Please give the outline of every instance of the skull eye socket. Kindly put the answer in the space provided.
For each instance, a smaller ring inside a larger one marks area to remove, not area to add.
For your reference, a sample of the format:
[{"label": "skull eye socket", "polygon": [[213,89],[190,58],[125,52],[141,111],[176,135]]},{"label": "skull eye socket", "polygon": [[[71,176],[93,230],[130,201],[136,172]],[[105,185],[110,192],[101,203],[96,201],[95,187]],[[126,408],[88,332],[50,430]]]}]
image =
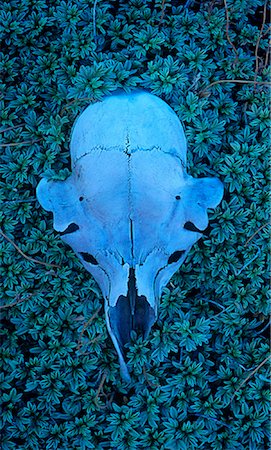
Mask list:
[{"label": "skull eye socket", "polygon": [[191,231],[198,232],[202,232],[202,230],[201,230],[195,226],[192,222],[189,221],[184,224],[184,229]]},{"label": "skull eye socket", "polygon": [[90,263],[94,265],[98,265],[98,261],[90,254],[86,252],[81,252],[78,254],[80,254],[84,261]]},{"label": "skull eye socket", "polygon": [[183,256],[185,252],[184,250],[179,250],[181,251],[176,251],[173,253],[172,253],[168,259],[168,264],[171,264],[176,262]]},{"label": "skull eye socket", "polygon": [[78,230],[79,228],[79,226],[75,223],[71,223],[64,231],[60,232],[61,237],[63,235],[72,233]]}]

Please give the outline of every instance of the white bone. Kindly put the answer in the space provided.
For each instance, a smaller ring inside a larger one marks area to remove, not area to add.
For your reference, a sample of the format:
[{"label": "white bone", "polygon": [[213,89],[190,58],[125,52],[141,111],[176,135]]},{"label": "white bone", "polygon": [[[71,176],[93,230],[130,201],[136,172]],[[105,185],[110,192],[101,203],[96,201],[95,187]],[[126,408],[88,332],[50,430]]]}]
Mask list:
[{"label": "white bone", "polygon": [[[62,239],[73,248],[88,271],[93,275],[100,287],[105,300],[105,308],[107,327],[119,356],[123,378],[130,380],[125,361],[124,344],[129,341],[130,330],[135,329],[146,337],[156,317],[160,296],[163,288],[182,263],[191,247],[202,235],[201,231],[208,226],[207,208],[214,208],[221,201],[223,194],[223,185],[217,178],[194,179],[186,173],[186,142],[183,129],[177,115],[166,103],[153,95],[140,90],[130,94],[116,94],[86,108],[76,121],[73,128],[71,142],[72,175],[66,181],[53,181],[41,180],[37,189],[37,197],[42,206],[54,214],[54,228],[63,233]],[[193,230],[183,227],[188,223],[193,226]]]}]

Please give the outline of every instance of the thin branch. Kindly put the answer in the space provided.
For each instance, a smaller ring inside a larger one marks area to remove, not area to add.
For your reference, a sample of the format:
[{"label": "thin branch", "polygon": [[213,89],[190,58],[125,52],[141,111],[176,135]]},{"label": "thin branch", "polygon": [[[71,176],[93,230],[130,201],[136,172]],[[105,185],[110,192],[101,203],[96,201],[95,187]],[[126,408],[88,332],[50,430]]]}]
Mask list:
[{"label": "thin branch", "polygon": [[32,141],[24,141],[17,143],[10,143],[0,144],[0,147],[19,146],[18,145],[32,144],[36,142],[38,142],[42,140],[42,138],[37,139]]},{"label": "thin branch", "polygon": [[225,11],[226,15],[226,36],[229,43],[232,47],[234,51],[235,55],[235,63],[237,63],[239,59],[238,58],[238,54],[237,50],[235,46],[231,40],[229,34],[229,27],[230,23],[229,16],[229,12],[227,4],[227,0],[224,0]]},{"label": "thin branch", "polygon": [[8,200],[4,201],[4,204],[17,203],[27,203],[34,202],[38,199],[32,198],[32,199],[30,198],[28,199]]},{"label": "thin branch", "polygon": [[90,318],[83,326],[83,328],[80,333],[78,341],[77,350],[81,350],[80,349],[82,346],[82,337],[86,329],[93,321],[97,316],[102,307],[101,305],[93,314]]},{"label": "thin branch", "polygon": [[268,60],[271,52],[270,51],[270,46],[268,46],[265,57],[265,61],[264,63],[263,70],[265,70],[267,68],[268,64]]},{"label": "thin branch", "polygon": [[271,318],[268,323],[260,330],[255,333],[258,335],[262,333],[269,327],[271,323]]},{"label": "thin branch", "polygon": [[26,255],[9,237],[0,229],[0,235],[2,235],[7,241],[11,243],[18,252],[26,259],[37,264],[38,264],[51,267],[61,268],[62,267],[58,265],[40,261],[35,259],[31,257]]},{"label": "thin branch", "polygon": [[264,228],[270,224],[268,223],[263,224],[250,238],[249,238],[244,245],[245,248],[247,245],[254,237],[255,236]]},{"label": "thin branch", "polygon": [[110,393],[112,394],[108,394],[106,395],[103,391],[102,395],[104,396],[105,400],[105,404],[103,405],[98,405],[99,409],[102,410],[106,408],[108,408],[108,406],[110,406],[114,397],[114,392]]},{"label": "thin branch", "polygon": [[0,133],[3,133],[7,131],[19,128],[21,128],[25,125],[18,125],[16,126],[12,126],[5,129],[0,130]]},{"label": "thin branch", "polygon": [[81,321],[85,319],[86,318],[82,315],[80,316],[78,316],[73,320],[77,321]]},{"label": "thin branch", "polygon": [[98,0],[96,0],[94,1],[93,12],[93,33],[94,41],[96,41],[96,9]]},{"label": "thin branch", "polygon": [[100,334],[99,334],[88,342],[88,344],[92,344],[99,340],[99,339],[103,336],[101,332]]},{"label": "thin branch", "polygon": [[143,365],[143,373],[146,380],[146,381],[150,387],[155,388],[160,386],[160,384],[158,383],[154,383],[150,381],[146,371],[145,365]]},{"label": "thin branch", "polygon": [[27,298],[26,299],[18,298],[13,302],[9,304],[5,304],[0,306],[0,309],[2,309],[14,306],[23,302],[24,301],[29,298],[29,296],[33,295],[34,294],[29,294]]},{"label": "thin branch", "polygon": [[233,267],[235,274],[235,276],[239,276],[243,270],[251,264],[259,255],[261,251],[259,247],[256,244],[255,247],[257,247],[257,253],[248,261],[243,265],[239,271],[236,271],[235,267]]},{"label": "thin branch", "polygon": [[165,0],[162,0],[161,9],[161,14],[158,26],[160,26],[163,20],[165,11]]},{"label": "thin branch", "polygon": [[[33,293],[29,293],[25,298],[21,298],[18,293],[15,298],[15,301],[9,304],[5,304],[0,306],[0,309],[2,309],[14,306],[18,304],[20,304],[25,301],[32,297],[34,295]],[[41,292],[39,293],[45,295],[48,293],[46,292]]]},{"label": "thin branch", "polygon": [[207,299],[208,302],[212,303],[220,308],[221,308],[222,311],[221,312],[225,310],[226,308],[222,305],[221,305],[217,302],[210,299]]},{"label": "thin branch", "polygon": [[228,80],[224,79],[226,80],[218,80],[210,84],[205,88],[198,93],[201,95],[207,93],[209,88],[215,85],[225,83],[248,84],[254,84],[271,86],[271,82],[265,81],[256,81],[256,82],[253,80],[242,80],[234,79]]},{"label": "thin branch", "polygon": [[248,377],[245,378],[236,390],[233,395],[231,399],[231,403],[236,394],[247,381],[263,366],[271,357],[271,355],[270,355],[262,361],[248,376]]},{"label": "thin branch", "polygon": [[229,306],[225,308],[221,311],[215,315],[206,320],[205,322],[212,322],[210,321],[214,320],[221,315],[232,308],[233,308],[234,305],[229,305]]},{"label": "thin branch", "polygon": [[270,33],[271,29],[271,24],[267,29],[262,35],[262,38],[268,34]]},{"label": "thin branch", "polygon": [[[92,344],[99,340],[102,336],[101,332],[100,334],[95,337],[96,338],[91,339],[88,343],[88,345]],[[85,356],[90,354],[91,352],[92,351],[87,351],[81,352],[80,350],[80,356]]]},{"label": "thin branch", "polygon": [[103,375],[101,381],[98,387],[97,392],[94,399],[95,404],[98,406],[98,400],[104,384],[108,373],[107,370],[103,373]]},{"label": "thin branch", "polygon": [[85,97],[81,98],[77,98],[73,100],[63,107],[60,112],[60,115],[62,115],[63,111],[72,105],[76,102],[85,101],[87,100],[93,102],[95,101],[95,98],[91,97]]},{"label": "thin branch", "polygon": [[259,66],[259,61],[258,52],[260,43],[263,33],[264,26],[266,21],[267,2],[267,0],[264,5],[263,15],[263,19],[259,35],[255,48],[255,66],[256,64],[255,71],[254,80],[256,83],[257,74],[258,76]]},{"label": "thin branch", "polygon": [[226,427],[230,429],[231,427],[230,425],[222,421],[220,421],[220,420],[210,416],[204,415],[197,413],[193,412],[194,415],[201,418],[205,418],[209,421],[213,420],[214,421],[215,421],[222,426]]}]

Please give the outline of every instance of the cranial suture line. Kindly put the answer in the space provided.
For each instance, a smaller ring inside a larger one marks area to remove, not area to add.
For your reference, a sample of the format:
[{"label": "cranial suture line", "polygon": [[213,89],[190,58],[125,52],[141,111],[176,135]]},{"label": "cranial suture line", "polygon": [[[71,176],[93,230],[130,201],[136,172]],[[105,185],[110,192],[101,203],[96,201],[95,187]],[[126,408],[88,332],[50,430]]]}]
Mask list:
[{"label": "cranial suture line", "polygon": [[[37,197],[44,209],[53,212],[55,230],[59,232],[64,242],[71,246],[87,270],[93,275],[100,287],[105,301],[105,314],[108,330],[117,351],[123,376],[126,380],[130,379],[126,363],[125,344],[129,342],[132,330],[146,338],[157,317],[159,301],[163,288],[181,265],[190,248],[202,235],[208,224],[207,208],[215,208],[223,197],[223,185],[217,178],[206,178],[194,179],[185,172],[187,147],[183,128],[176,114],[166,103],[156,96],[141,90],[137,90],[129,94],[121,93],[106,97],[100,102],[88,106],[77,119],[73,127],[70,145],[72,173],[65,181],[41,180],[37,189]],[[129,152],[127,155],[127,135],[129,139]]]}]

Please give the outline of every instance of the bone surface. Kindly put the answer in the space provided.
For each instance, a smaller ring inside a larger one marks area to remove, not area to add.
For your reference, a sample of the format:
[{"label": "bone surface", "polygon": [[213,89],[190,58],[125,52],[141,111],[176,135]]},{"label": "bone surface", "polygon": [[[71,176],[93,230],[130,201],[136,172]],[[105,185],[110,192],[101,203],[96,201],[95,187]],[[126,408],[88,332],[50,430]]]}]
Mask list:
[{"label": "bone surface", "polygon": [[125,380],[129,381],[124,345],[129,342],[132,329],[146,338],[157,317],[159,300],[163,289],[173,275],[180,267],[192,245],[200,238],[208,223],[207,208],[215,208],[223,197],[223,185],[217,178],[205,178],[195,179],[186,173],[186,159],[187,147],[183,128],[178,117],[169,105],[155,95],[139,90],[129,94],[121,93],[106,97],[101,101],[87,107],[75,122],[72,132],[71,147],[72,175],[64,181],[41,180],[37,189],[37,197],[44,209],[53,212],[55,230],[59,232],[64,242],[71,246],[85,267],[94,277],[101,289],[105,303],[105,314],[107,327],[119,357],[121,371]]}]

